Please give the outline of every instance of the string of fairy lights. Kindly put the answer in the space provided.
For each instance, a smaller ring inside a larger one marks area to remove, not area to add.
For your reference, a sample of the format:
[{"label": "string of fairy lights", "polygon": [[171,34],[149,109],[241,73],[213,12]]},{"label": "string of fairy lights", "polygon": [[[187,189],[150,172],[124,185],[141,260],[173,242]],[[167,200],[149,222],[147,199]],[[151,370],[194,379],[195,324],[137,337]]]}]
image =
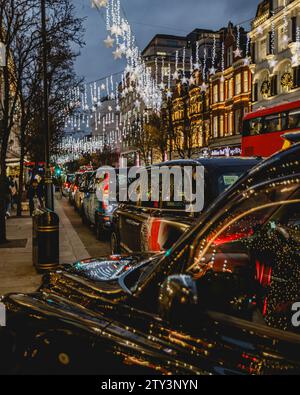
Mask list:
[{"label": "string of fairy lights", "polygon": [[[115,61],[125,60],[125,67],[122,72],[106,76],[96,81],[84,84],[83,87],[75,87],[65,94],[66,103],[65,114],[65,128],[72,132],[83,130],[101,129],[104,134],[109,131],[107,136],[101,135],[90,138],[75,139],[71,136],[62,139],[58,147],[59,155],[55,158],[64,160],[75,159],[84,153],[95,153],[102,150],[106,144],[113,146],[121,145],[131,132],[133,127],[139,131],[149,119],[149,112],[160,113],[164,96],[172,99],[172,80],[184,84],[191,85],[195,84],[194,72],[198,71],[202,77],[201,93],[205,93],[209,87],[209,79],[218,72],[222,72],[220,77],[224,82],[225,60],[225,43],[221,42],[220,63],[217,65],[217,43],[216,34],[213,39],[211,56],[208,60],[208,52],[205,46],[202,58],[200,54],[200,44],[196,42],[194,55],[187,55],[187,47],[176,51],[174,65],[161,57],[157,57],[154,62],[154,72],[147,66],[137,45],[135,35],[122,7],[121,0],[91,0],[91,5],[99,11],[103,17],[107,33],[104,43],[106,47],[111,49]],[[251,43],[250,33],[247,37],[245,48],[242,48],[241,35],[241,26],[251,21],[247,21],[237,25],[235,30],[236,42],[235,59],[243,59],[244,65],[248,67],[251,63],[250,47]],[[269,68],[273,70],[277,63],[275,52],[276,39],[275,16],[274,11],[271,17],[271,52],[272,56],[269,60]],[[283,31],[282,44],[287,46],[289,41],[288,32],[287,3],[285,0],[283,14]],[[300,28],[297,26],[296,39],[296,50],[292,58],[293,67],[300,64]],[[133,109],[125,111],[122,115],[120,101],[135,92],[135,100],[133,104]],[[255,33],[259,36],[265,34],[263,29],[260,25]],[[189,78],[187,78],[187,71],[189,63]]]}]

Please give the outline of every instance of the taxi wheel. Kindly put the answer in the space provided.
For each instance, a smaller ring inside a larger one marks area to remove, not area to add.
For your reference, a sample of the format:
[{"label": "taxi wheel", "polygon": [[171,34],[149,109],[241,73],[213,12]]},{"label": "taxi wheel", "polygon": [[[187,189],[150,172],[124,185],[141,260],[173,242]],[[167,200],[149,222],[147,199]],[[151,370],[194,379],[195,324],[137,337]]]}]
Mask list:
[{"label": "taxi wheel", "polygon": [[111,251],[112,255],[117,255],[121,253],[121,251],[117,234],[114,232],[112,232],[111,237]]}]

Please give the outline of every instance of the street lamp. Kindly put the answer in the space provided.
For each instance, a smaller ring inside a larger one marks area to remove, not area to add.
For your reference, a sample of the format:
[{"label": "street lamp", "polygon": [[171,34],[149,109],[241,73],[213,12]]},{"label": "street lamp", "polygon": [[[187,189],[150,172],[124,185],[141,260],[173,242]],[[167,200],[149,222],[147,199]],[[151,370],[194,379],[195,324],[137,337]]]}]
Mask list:
[{"label": "street lamp", "polygon": [[43,73],[43,97],[44,129],[45,151],[45,174],[46,196],[46,208],[53,211],[54,209],[53,189],[51,172],[50,167],[50,144],[49,123],[48,100],[47,58],[47,41],[46,18],[46,7],[45,0],[41,0],[41,25],[42,47]]}]

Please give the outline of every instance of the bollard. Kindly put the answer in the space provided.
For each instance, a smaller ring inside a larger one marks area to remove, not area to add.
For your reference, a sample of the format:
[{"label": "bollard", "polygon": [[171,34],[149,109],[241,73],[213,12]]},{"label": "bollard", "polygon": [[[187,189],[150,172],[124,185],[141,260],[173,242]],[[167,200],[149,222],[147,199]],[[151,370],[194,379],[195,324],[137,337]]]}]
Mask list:
[{"label": "bollard", "polygon": [[58,215],[50,210],[42,209],[44,210],[37,210],[33,216],[33,264],[38,272],[41,273],[57,269],[59,262],[59,219]]}]

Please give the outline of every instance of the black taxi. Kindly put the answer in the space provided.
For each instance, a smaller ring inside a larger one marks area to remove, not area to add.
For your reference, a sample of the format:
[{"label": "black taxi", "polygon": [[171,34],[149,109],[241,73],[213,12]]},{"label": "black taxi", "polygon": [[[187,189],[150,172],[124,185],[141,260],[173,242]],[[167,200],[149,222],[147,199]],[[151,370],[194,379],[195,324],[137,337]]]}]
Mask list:
[{"label": "black taxi", "polygon": [[14,293],[1,298],[1,302],[6,311],[6,326],[0,329],[0,373],[29,374],[37,373],[94,374],[216,374],[220,375],[245,374],[300,374],[300,247],[300,146],[299,144],[260,163],[210,206],[199,218],[198,223],[165,252],[111,256],[80,261],[70,265],[61,265],[59,270],[46,275],[38,291],[30,294]]},{"label": "black taxi", "polygon": [[[201,212],[187,212],[185,202],[176,202],[172,198],[167,201],[163,201],[160,194],[160,201],[139,201],[134,203],[130,201],[119,204],[118,209],[114,212],[113,219],[113,230],[111,236],[111,245],[112,253],[139,251],[161,251],[166,250],[192,225],[196,223]],[[247,158],[234,157],[230,158],[202,158],[195,160],[180,160],[167,162],[157,165],[162,168],[165,167],[171,168],[178,167],[185,168],[189,166],[195,169],[201,165],[204,169],[204,206],[202,211],[206,209],[214,200],[229,188],[244,174],[254,166],[258,164],[261,159],[257,158]]]}]

